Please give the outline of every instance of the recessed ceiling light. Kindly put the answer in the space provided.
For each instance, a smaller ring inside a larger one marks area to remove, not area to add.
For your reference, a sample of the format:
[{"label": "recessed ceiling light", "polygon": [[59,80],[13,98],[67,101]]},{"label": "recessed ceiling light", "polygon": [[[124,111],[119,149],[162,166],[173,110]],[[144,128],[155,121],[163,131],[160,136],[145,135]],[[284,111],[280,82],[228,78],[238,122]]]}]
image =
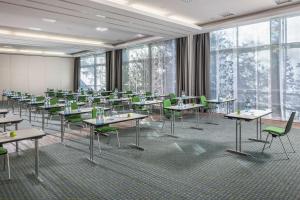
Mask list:
[{"label": "recessed ceiling light", "polygon": [[43,40],[57,42],[65,43],[78,44],[96,46],[108,46],[101,41],[97,40],[93,40],[78,38],[69,37],[63,36],[59,36],[51,34],[32,33],[27,32],[17,31],[10,30],[0,29],[0,35],[8,35],[21,37],[26,38],[38,39]]},{"label": "recessed ceiling light", "polygon": [[138,34],[135,36],[140,38],[145,36],[142,34]]},{"label": "recessed ceiling light", "polygon": [[130,6],[138,10],[153,14],[163,16],[165,16],[168,12],[166,11],[151,7],[140,4],[133,4]]},{"label": "recessed ceiling light", "polygon": [[36,31],[41,31],[43,29],[36,27],[29,27],[28,29]]},{"label": "recessed ceiling light", "polygon": [[103,19],[107,17],[103,15],[98,15],[100,14],[96,15],[96,17],[100,18],[104,18]]},{"label": "recessed ceiling light", "polygon": [[57,22],[56,21],[55,19],[45,18],[41,19],[46,22],[53,23]]},{"label": "recessed ceiling light", "polygon": [[107,31],[109,29],[107,28],[101,27],[97,27],[96,30],[102,32]]},{"label": "recessed ceiling light", "polygon": [[197,22],[195,21],[181,16],[173,15],[171,16],[170,16],[167,18],[182,22],[190,24],[194,24]]},{"label": "recessed ceiling light", "polygon": [[13,46],[11,46],[10,46],[7,45],[2,47],[6,48],[11,48]]},{"label": "recessed ceiling light", "polygon": [[[128,4],[128,0],[105,0],[107,1],[119,4],[124,4],[122,5]],[[103,0],[90,0],[90,1],[99,3],[103,3]]]}]

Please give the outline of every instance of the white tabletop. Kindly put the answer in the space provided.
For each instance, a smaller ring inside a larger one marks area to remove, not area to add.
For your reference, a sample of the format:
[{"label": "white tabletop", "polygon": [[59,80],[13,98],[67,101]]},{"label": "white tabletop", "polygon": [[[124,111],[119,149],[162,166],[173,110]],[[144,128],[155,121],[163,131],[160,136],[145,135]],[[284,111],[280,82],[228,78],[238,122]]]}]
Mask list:
[{"label": "white tabletop", "polygon": [[[93,108],[82,108],[74,110],[73,110],[70,112],[68,112],[62,111],[57,114],[62,115],[68,116],[67,115],[81,114],[88,113],[92,112]],[[111,109],[110,108],[98,107],[95,108],[98,109],[103,108],[105,112],[106,111]]]},{"label": "white tabletop", "polygon": [[129,98],[118,98],[116,99],[108,99],[109,102],[124,101],[128,101],[131,99]]},{"label": "white tabletop", "polygon": [[182,100],[195,99],[200,98],[197,96],[182,96],[180,97],[176,97],[176,99],[178,99],[182,98]]},{"label": "white tabletop", "polygon": [[0,118],[0,124],[17,123],[22,122],[23,120],[23,119],[17,116],[8,116],[10,117]]},{"label": "white tabletop", "polygon": [[163,101],[158,100],[154,100],[152,101],[138,102],[132,102],[132,105],[142,105],[140,106],[144,105],[148,105],[159,104],[163,103]]},{"label": "white tabletop", "polygon": [[32,139],[39,138],[46,136],[46,135],[43,131],[33,128],[29,129],[25,129],[19,130],[16,131],[16,136],[14,137],[10,137],[10,133],[8,132],[0,133],[0,144],[2,144],[14,142],[22,140]]},{"label": "white tabletop", "polygon": [[10,111],[8,109],[0,109],[0,114],[6,114]]},{"label": "white tabletop", "polygon": [[253,110],[255,109],[247,111],[244,110],[239,113],[241,114],[239,114],[236,112],[225,115],[225,117],[233,119],[251,120],[253,120],[263,117],[272,113],[272,111],[270,110]]},{"label": "white tabletop", "polygon": [[237,99],[229,98],[231,99],[221,99],[217,100],[219,99],[215,99],[205,100],[209,103],[214,103],[218,104],[223,103],[234,101]]},{"label": "white tabletop", "polygon": [[128,121],[133,120],[139,119],[143,119],[148,117],[148,115],[137,114],[135,113],[130,113],[130,117],[128,117],[129,112],[125,114],[123,114],[107,117],[105,117],[103,122],[102,123],[98,123],[96,119],[90,119],[82,121],[90,125],[95,126],[103,126],[116,123]]},{"label": "white tabletop", "polygon": [[164,108],[165,109],[172,110],[181,111],[193,109],[200,108],[204,106],[201,104],[185,104],[182,106],[177,106],[179,105],[173,106],[172,106]]}]

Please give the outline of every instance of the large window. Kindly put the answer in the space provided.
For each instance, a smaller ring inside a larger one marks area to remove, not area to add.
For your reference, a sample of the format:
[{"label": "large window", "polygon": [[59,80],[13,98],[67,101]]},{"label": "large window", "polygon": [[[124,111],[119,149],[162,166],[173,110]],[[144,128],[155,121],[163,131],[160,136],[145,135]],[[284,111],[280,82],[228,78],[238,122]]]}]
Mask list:
[{"label": "large window", "polygon": [[99,55],[91,55],[86,57],[82,57],[81,59],[80,82],[80,87],[83,88],[90,88],[96,90],[105,89],[106,87],[106,68],[105,63],[106,65],[106,59],[105,54],[101,54]]},{"label": "large window", "polygon": [[273,113],[272,118],[287,119],[292,110],[300,111],[300,107],[296,107],[300,101],[300,38],[299,34],[300,28],[300,16],[296,17],[289,17],[277,18],[267,21],[215,31],[211,33],[211,68],[210,73],[211,79],[211,97],[216,98],[235,97],[238,101],[237,106],[243,109],[246,99],[249,99],[253,108],[262,109],[272,109]]},{"label": "large window", "polygon": [[176,45],[174,39],[169,41],[165,41],[148,45],[144,45],[124,50],[123,53],[123,90],[130,90],[136,92],[146,91],[150,91],[154,93],[166,94],[167,93],[175,92],[176,82]]}]

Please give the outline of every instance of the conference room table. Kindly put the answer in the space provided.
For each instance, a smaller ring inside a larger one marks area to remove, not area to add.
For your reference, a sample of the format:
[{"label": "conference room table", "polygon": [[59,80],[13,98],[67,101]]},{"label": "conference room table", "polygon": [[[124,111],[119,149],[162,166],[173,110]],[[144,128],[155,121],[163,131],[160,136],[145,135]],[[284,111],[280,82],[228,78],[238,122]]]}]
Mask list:
[{"label": "conference room table", "polygon": [[[42,130],[46,129],[45,128],[45,112],[51,110],[49,109],[60,108],[64,108],[65,106],[65,104],[62,104],[58,103],[60,104],[50,105],[45,106],[45,105],[40,106],[36,107],[41,110],[42,110]],[[85,104],[86,103],[80,102],[76,104],[79,106],[84,106]]]},{"label": "conference room table", "polygon": [[[22,118],[15,116],[10,116],[8,117],[0,118],[0,125],[3,125],[3,132],[6,132],[6,126],[9,125],[14,124],[15,126],[15,130],[18,130],[18,124],[22,122],[23,120]],[[18,152],[18,142],[16,142],[16,152]]]},{"label": "conference room table", "polygon": [[226,104],[226,114],[230,114],[229,113],[234,111],[230,110],[230,107],[234,102],[235,101],[237,100],[233,98],[227,98],[229,99],[224,98],[226,99],[214,99],[206,100],[207,103],[211,104],[222,105]]},{"label": "conference room table", "polygon": [[125,114],[115,115],[108,117],[104,117],[104,121],[100,122],[100,121],[96,119],[92,119],[84,120],[83,122],[87,124],[90,128],[90,156],[89,160],[93,162],[94,162],[94,153],[93,149],[94,143],[94,133],[96,128],[98,128],[109,125],[123,122],[132,121],[132,120],[136,121],[136,133],[135,144],[130,144],[129,146],[138,150],[144,151],[143,150],[145,149],[140,146],[140,120],[142,120],[148,117],[148,115],[139,114],[135,113],[127,113]]},{"label": "conference room table", "polygon": [[[61,127],[61,143],[65,142],[64,141],[64,135],[65,127],[64,129],[65,122],[65,118],[66,116],[70,116],[80,114],[92,113],[93,108],[80,108],[78,109],[70,111],[72,112],[61,111],[58,113],[60,117]],[[103,108],[105,112],[106,111],[110,110],[110,108],[98,107],[94,107],[97,109]]]},{"label": "conference room table", "polygon": [[200,130],[204,130],[203,129],[199,127],[200,117],[200,111],[203,106],[202,104],[185,104],[181,106],[177,105],[163,108],[171,111],[171,134],[167,134],[167,136],[174,137],[174,138],[178,138],[179,137],[175,136],[175,117],[176,119],[175,114],[177,112],[181,112],[189,110],[195,110],[196,112],[196,119],[197,119],[196,123],[196,127],[191,127],[191,128]]},{"label": "conference room table", "polygon": [[7,109],[0,109],[0,115],[4,115],[2,116],[5,117],[7,116],[5,115],[9,113],[9,110]]},{"label": "conference room table", "polygon": [[236,120],[236,145],[235,150],[229,149],[227,150],[228,152],[240,155],[248,156],[249,154],[242,152],[242,145],[241,141],[242,133],[242,121],[250,122],[256,120],[256,138],[250,138],[248,139],[253,141],[260,142],[265,142],[262,138],[262,134],[261,130],[262,124],[262,117],[264,117],[272,113],[272,111],[270,110],[252,110],[246,111],[244,110],[239,113],[236,112],[225,115],[226,118]]},{"label": "conference room table", "polygon": [[17,144],[19,141],[28,140],[34,140],[35,148],[35,172],[34,174],[37,180],[42,181],[39,176],[39,147],[38,140],[47,135],[43,132],[37,129],[31,128],[32,129],[27,129],[17,130],[16,132],[16,136],[14,137],[10,137],[10,132],[0,133],[0,145],[16,142]]},{"label": "conference room table", "polygon": [[162,117],[163,113],[163,101],[159,100],[149,100],[142,102],[143,101],[137,102],[132,102],[131,105],[134,106],[132,105],[141,106],[147,106],[160,105],[160,120],[162,120],[163,116]]}]

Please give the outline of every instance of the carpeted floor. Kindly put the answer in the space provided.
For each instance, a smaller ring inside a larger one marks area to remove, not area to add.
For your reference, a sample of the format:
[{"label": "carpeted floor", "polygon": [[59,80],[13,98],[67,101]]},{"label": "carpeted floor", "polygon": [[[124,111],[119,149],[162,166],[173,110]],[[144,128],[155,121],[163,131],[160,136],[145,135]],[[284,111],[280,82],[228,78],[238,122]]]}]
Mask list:
[{"label": "carpeted floor", "polygon": [[[65,145],[59,143],[58,125],[58,121],[51,121],[52,125],[48,126],[46,131],[49,135],[43,139],[44,143],[40,149],[40,173],[43,183],[36,182],[32,174],[34,167],[34,151],[28,142],[20,145],[24,149],[19,155],[11,151],[11,168],[12,180],[7,180],[7,171],[0,171],[0,200],[53,199],[79,200],[100,199],[167,199],[171,200],[184,199],[277,199],[300,199],[300,138],[299,129],[293,129],[289,135],[297,152],[289,155],[291,160],[287,160],[278,140],[274,140],[272,148],[261,154],[263,144],[249,141],[248,137],[255,137],[256,123],[243,123],[243,150],[254,156],[246,158],[234,155],[225,151],[229,148],[234,148],[235,142],[235,121],[230,120],[219,117],[214,120],[221,125],[211,125],[203,123],[208,119],[202,118],[200,126],[205,129],[201,131],[189,128],[194,125],[193,115],[186,114],[183,124],[176,123],[176,135],[180,137],[176,139],[163,135],[170,132],[170,124],[166,122],[166,127],[161,130],[161,123],[148,120],[142,124],[140,145],[145,148],[145,151],[139,151],[129,148],[128,144],[135,142],[135,128],[127,124],[120,129],[121,149],[117,148],[116,137],[111,137],[110,144],[106,144],[108,138],[101,137],[102,155],[99,154],[96,140],[94,149],[97,164],[93,164],[87,160],[89,153],[89,141],[86,136],[88,129],[84,129],[80,134],[78,130],[67,130]],[[31,127],[28,121],[23,121],[19,128]],[[291,150],[285,137],[284,143],[290,152]],[[41,125],[34,121],[33,125]],[[11,150],[13,146],[6,146]]]}]

